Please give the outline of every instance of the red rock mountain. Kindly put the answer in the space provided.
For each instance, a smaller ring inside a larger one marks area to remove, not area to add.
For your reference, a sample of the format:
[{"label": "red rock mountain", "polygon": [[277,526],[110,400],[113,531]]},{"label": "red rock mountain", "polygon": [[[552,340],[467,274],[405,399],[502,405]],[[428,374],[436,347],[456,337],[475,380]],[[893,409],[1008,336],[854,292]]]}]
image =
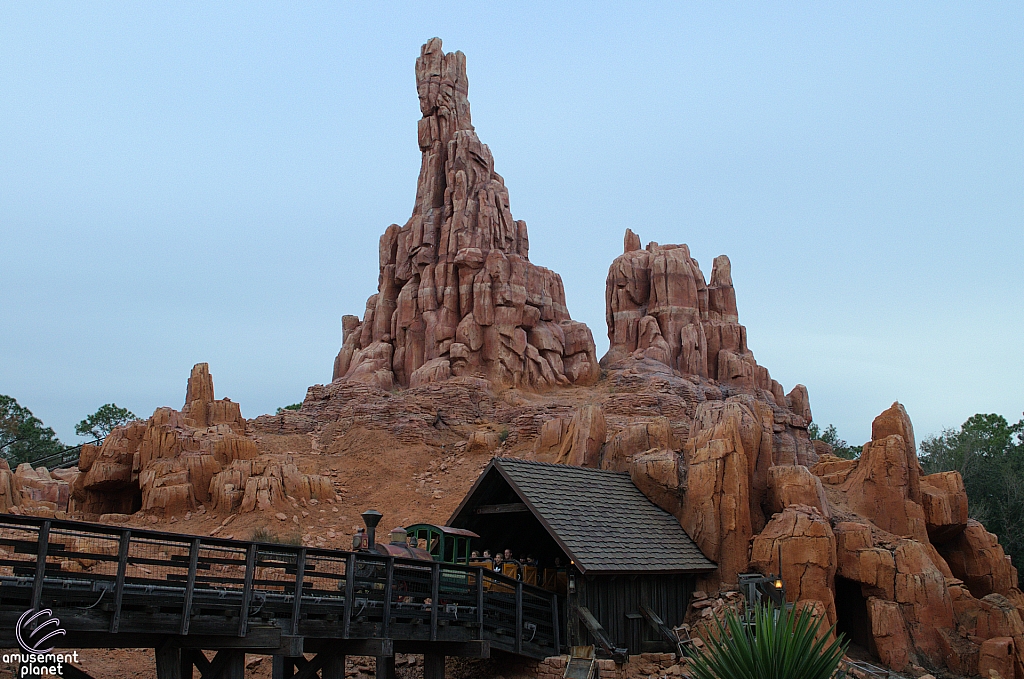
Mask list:
[{"label": "red rock mountain", "polygon": [[417,135],[422,158],[413,214],[403,227],[392,223],[380,239],[378,292],[368,299],[363,319],[345,316],[343,345],[334,365],[334,379],[374,383],[385,388],[414,386],[457,376],[480,375],[498,384],[538,388],[574,384],[593,384],[599,374],[593,337],[587,325],[570,320],[561,279],[554,271],[530,263],[526,222],[512,218],[508,193],[488,147],[479,140],[471,122],[465,57],[461,52],[443,53],[440,38],[424,44],[415,71],[421,113]]}]

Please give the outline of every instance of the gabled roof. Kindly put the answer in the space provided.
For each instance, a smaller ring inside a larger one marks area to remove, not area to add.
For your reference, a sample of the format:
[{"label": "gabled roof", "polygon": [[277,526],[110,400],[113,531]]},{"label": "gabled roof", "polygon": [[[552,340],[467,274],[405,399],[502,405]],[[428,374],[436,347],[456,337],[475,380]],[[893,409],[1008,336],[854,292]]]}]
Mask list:
[{"label": "gabled roof", "polygon": [[714,570],[716,565],[706,558],[674,517],[650,501],[633,483],[628,474],[604,470],[507,458],[494,458],[448,521],[451,525],[465,510],[474,508],[473,496],[485,478],[494,473],[500,474],[527,507],[583,573],[700,573]]}]

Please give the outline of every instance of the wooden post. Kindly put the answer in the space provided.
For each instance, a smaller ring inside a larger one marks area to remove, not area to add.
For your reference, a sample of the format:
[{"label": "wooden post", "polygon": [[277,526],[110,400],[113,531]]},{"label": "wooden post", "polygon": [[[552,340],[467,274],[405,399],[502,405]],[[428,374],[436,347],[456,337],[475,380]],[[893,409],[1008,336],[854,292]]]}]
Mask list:
[{"label": "wooden post", "polygon": [[345,679],[346,656],[343,654],[330,654],[326,659],[321,670],[321,679]]},{"label": "wooden post", "polygon": [[424,679],[445,679],[445,655],[436,653],[424,654]]},{"label": "wooden post", "polygon": [[257,545],[251,542],[247,551],[242,599],[239,615],[239,625],[237,635],[239,637],[246,637],[248,629],[248,620],[249,608],[251,600],[256,558]]},{"label": "wooden post", "polygon": [[557,593],[553,592],[551,595],[551,605],[553,632],[554,655],[560,655],[560,634],[559,623],[558,600]]},{"label": "wooden post", "polygon": [[124,584],[131,536],[131,529],[125,529],[121,534],[119,547],[117,572],[115,584],[114,601],[114,608],[111,620],[110,633],[117,633],[118,631],[123,595]]},{"label": "wooden post", "polygon": [[431,600],[430,623],[430,641],[437,641],[438,623],[439,597],[440,565],[437,562],[431,565]]},{"label": "wooden post", "polygon": [[295,586],[292,613],[292,635],[298,634],[299,623],[301,612],[301,604],[305,565],[306,553],[306,548],[302,547],[299,551],[297,557]]},{"label": "wooden post", "polygon": [[356,564],[356,555],[354,552],[349,554],[347,559],[345,577],[346,577],[344,607],[343,634],[343,638],[347,639],[350,635],[351,621],[353,605]]},{"label": "wooden post", "polygon": [[272,655],[272,679],[292,679],[294,672],[294,663],[292,658],[282,655]]},{"label": "wooden post", "polygon": [[234,649],[221,649],[217,653],[208,670],[201,672],[203,676],[215,677],[217,679],[244,679],[245,669],[245,651]]},{"label": "wooden post", "polygon": [[198,537],[193,539],[190,547],[189,564],[184,600],[180,633],[182,635],[188,635],[197,569],[200,544],[200,540]]},{"label": "wooden post", "polygon": [[523,622],[523,584],[520,580],[516,582],[515,597],[515,636],[514,645],[515,653],[519,654],[522,650]]},{"label": "wooden post", "polygon": [[160,646],[155,649],[155,659],[157,679],[182,679],[183,654],[181,648],[173,645],[168,638]]},{"label": "wooden post", "polygon": [[388,638],[390,634],[391,610],[394,570],[394,557],[387,557],[385,570],[386,572],[385,580],[384,601],[382,615],[382,637]]},{"label": "wooden post", "polygon": [[395,657],[393,656],[378,656],[376,659],[376,670],[375,679],[396,679]]},{"label": "wooden post", "polygon": [[46,560],[51,522],[47,519],[39,529],[37,544],[37,558],[35,576],[33,583],[31,606],[32,610],[37,611],[40,609],[45,572]]},{"label": "wooden post", "polygon": [[478,639],[483,640],[484,636],[484,569],[481,567],[477,567],[477,589],[476,593],[477,605],[477,613]]}]

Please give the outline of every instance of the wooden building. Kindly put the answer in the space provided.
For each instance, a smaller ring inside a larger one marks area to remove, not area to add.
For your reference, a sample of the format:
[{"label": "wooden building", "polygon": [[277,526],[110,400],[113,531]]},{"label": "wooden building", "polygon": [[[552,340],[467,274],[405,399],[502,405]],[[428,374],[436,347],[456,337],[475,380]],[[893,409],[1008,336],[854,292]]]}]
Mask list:
[{"label": "wooden building", "polygon": [[496,552],[510,549],[517,560],[533,556],[550,576],[556,565],[562,567],[559,597],[563,630],[561,638],[566,645],[593,645],[607,654],[619,655],[671,649],[667,630],[681,623],[697,576],[715,570],[715,564],[705,557],[672,515],[652,503],[632,482],[628,474],[610,471],[497,457],[490,462],[448,522],[449,526],[471,530],[481,537],[474,541],[474,549]]}]

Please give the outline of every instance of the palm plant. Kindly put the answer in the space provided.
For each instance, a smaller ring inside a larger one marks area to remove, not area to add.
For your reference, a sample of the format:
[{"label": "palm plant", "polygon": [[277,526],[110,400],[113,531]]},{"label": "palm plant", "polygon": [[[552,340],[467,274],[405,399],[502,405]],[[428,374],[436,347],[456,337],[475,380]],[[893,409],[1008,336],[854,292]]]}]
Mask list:
[{"label": "palm plant", "polygon": [[841,634],[830,642],[834,627],[826,634],[818,635],[822,620],[806,607],[798,612],[788,607],[779,608],[769,604],[755,608],[752,624],[745,622],[733,611],[727,612],[724,624],[716,621],[718,634],[707,642],[707,646],[691,658],[690,673],[694,679],[825,679],[847,676],[838,668],[849,644]]}]

